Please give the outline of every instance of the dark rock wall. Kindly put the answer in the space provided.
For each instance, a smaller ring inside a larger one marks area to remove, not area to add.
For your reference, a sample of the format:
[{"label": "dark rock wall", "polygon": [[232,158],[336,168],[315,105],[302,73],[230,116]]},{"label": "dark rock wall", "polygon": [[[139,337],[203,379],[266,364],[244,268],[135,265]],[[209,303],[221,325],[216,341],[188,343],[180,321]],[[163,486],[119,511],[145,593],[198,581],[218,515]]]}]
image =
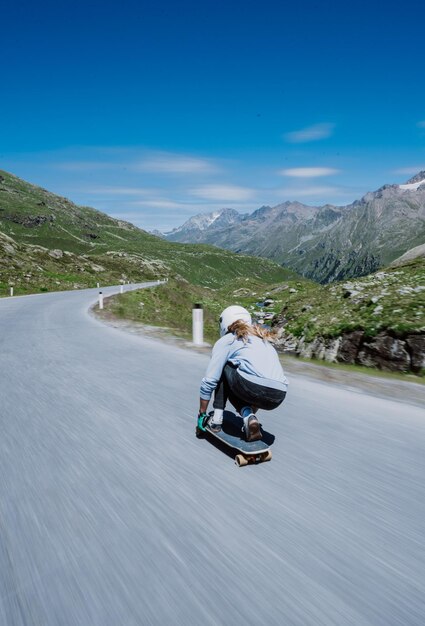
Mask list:
[{"label": "dark rock wall", "polygon": [[349,364],[356,364],[388,371],[411,372],[419,374],[425,370],[425,334],[408,334],[404,336],[398,336],[384,331],[373,337],[366,337],[362,330],[354,331],[335,338],[316,337],[313,341],[307,342],[302,338],[298,338],[285,334],[282,328],[278,331],[278,340],[276,346],[279,351],[291,352],[303,357]]}]

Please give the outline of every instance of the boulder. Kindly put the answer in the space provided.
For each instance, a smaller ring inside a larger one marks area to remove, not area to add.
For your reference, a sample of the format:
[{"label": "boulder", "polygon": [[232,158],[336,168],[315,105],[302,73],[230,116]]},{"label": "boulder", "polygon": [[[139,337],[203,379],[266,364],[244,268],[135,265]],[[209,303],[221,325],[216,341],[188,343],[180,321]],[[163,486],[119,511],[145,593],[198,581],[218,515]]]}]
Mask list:
[{"label": "boulder", "polygon": [[273,293],[277,293],[285,290],[288,289],[289,286],[285,284],[286,285],[283,285],[276,287],[273,289],[272,290]]},{"label": "boulder", "polygon": [[297,349],[297,353],[300,357],[309,359],[313,358],[313,347],[312,342],[305,343],[305,340],[302,336],[298,343]]},{"label": "boulder", "polygon": [[9,253],[7,254],[14,255],[16,252],[15,247],[7,243],[6,242],[3,246],[4,252]]},{"label": "boulder", "polygon": [[324,360],[326,350],[326,346],[325,341],[321,336],[315,338],[311,344],[310,344],[312,352],[312,357],[317,359],[320,360]]},{"label": "boulder", "polygon": [[415,334],[413,335],[408,335],[406,339],[406,344],[408,352],[409,350],[411,361],[411,367],[412,371],[416,373],[420,373],[425,367],[425,334]]},{"label": "boulder", "polygon": [[364,334],[364,330],[358,330],[349,333],[345,333],[340,339],[340,343],[339,343],[336,357],[336,361],[342,363],[353,364],[356,360],[357,356]]},{"label": "boulder", "polygon": [[325,343],[327,344],[325,349],[324,356],[324,360],[328,362],[337,362],[337,357],[341,341],[341,337],[338,337],[334,339],[330,339]]},{"label": "boulder", "polygon": [[409,371],[410,367],[410,356],[407,350],[405,341],[393,337],[384,333],[381,333],[375,337],[364,341],[357,356],[356,363],[370,367],[376,367],[380,369],[391,371]]},{"label": "boulder", "polygon": [[63,251],[59,249],[52,249],[54,250],[49,250],[48,254],[52,257],[58,259],[63,257]]},{"label": "boulder", "polygon": [[55,220],[55,216],[38,215],[32,216],[33,215],[21,216],[17,215],[12,217],[11,221],[22,224],[24,227],[31,228],[35,228],[43,225],[49,222],[51,223]]},{"label": "boulder", "polygon": [[299,340],[291,335],[287,335],[283,340],[281,339],[277,345],[275,345],[276,349],[279,351],[291,353],[298,353],[298,346]]}]

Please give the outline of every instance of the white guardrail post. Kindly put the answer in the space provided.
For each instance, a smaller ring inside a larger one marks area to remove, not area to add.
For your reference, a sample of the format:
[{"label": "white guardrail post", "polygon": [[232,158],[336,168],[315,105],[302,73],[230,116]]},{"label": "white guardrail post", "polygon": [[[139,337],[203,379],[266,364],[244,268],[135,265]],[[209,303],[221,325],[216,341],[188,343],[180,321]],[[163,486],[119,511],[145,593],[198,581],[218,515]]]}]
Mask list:
[{"label": "white guardrail post", "polygon": [[203,345],[203,309],[202,304],[194,304],[192,311],[192,318],[193,340],[193,345]]},{"label": "white guardrail post", "polygon": [[103,308],[103,295],[101,291],[99,291],[99,309],[102,310]]},{"label": "white guardrail post", "polygon": [[12,287],[10,287],[10,296],[12,297],[14,293],[14,288]]}]

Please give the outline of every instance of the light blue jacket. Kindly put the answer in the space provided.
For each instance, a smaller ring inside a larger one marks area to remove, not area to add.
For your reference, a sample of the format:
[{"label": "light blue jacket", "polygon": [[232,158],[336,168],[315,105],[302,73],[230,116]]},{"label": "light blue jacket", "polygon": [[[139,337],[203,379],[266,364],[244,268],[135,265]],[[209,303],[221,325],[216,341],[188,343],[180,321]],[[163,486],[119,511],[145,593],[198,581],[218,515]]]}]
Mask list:
[{"label": "light blue jacket", "polygon": [[221,377],[224,367],[228,361],[237,366],[239,374],[250,381],[260,385],[286,391],[288,383],[281,366],[278,355],[274,347],[267,341],[250,334],[246,343],[241,339],[237,339],[234,334],[228,333],[219,339],[214,345],[210,362],[205,375],[201,382],[200,397],[205,400],[209,400]]}]

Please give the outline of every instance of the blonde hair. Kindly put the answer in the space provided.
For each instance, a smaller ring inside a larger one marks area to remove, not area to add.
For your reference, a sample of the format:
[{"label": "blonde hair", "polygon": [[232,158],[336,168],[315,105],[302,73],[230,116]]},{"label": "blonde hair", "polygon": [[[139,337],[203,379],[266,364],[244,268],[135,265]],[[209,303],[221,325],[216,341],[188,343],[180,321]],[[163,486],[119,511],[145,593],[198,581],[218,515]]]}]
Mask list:
[{"label": "blonde hair", "polygon": [[252,325],[242,320],[237,320],[228,326],[228,332],[231,332],[236,335],[237,339],[242,339],[245,344],[248,340],[248,336],[251,335],[256,336],[260,338],[264,341],[274,342],[276,337],[275,332],[271,331],[267,328],[257,325],[256,324]]}]

